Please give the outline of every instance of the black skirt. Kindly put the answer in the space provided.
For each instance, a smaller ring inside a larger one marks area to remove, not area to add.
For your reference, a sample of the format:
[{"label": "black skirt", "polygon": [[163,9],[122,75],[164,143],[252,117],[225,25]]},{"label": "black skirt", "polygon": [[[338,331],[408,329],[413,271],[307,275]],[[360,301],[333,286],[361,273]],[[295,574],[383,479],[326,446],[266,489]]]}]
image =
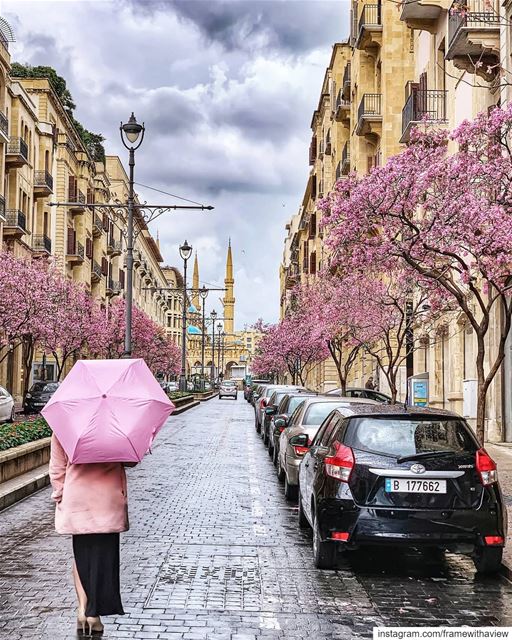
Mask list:
[{"label": "black skirt", "polygon": [[104,615],[124,615],[120,592],[120,566],[119,533],[108,533],[106,534],[89,534],[73,535],[73,552],[79,576],[87,598],[86,615],[92,617]]}]

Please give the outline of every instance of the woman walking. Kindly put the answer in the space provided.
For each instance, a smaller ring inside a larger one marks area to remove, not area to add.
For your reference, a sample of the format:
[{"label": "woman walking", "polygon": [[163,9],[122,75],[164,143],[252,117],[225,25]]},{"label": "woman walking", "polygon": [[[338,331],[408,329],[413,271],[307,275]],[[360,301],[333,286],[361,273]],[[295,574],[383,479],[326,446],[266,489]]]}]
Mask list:
[{"label": "woman walking", "polygon": [[124,615],[120,594],[119,533],[128,530],[127,485],[124,464],[120,462],[104,463],[71,464],[55,433],[51,441],[51,453],[49,471],[53,490],[52,497],[56,503],[55,527],[59,534],[71,534],[74,558],[73,575],[78,602],[77,633],[100,636],[103,632],[102,615]]}]

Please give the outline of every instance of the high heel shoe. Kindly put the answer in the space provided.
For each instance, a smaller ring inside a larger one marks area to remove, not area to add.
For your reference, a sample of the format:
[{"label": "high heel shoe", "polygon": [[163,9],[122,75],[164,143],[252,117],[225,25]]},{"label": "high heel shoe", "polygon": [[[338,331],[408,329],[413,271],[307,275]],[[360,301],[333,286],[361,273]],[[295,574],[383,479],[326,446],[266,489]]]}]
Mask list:
[{"label": "high heel shoe", "polygon": [[85,608],[81,608],[79,607],[77,611],[77,634],[81,634],[85,636],[86,634],[86,628],[87,618],[85,614]]},{"label": "high heel shoe", "polygon": [[104,626],[101,622],[100,616],[96,617],[87,617],[87,621],[89,636],[99,636],[103,635],[104,631]]}]

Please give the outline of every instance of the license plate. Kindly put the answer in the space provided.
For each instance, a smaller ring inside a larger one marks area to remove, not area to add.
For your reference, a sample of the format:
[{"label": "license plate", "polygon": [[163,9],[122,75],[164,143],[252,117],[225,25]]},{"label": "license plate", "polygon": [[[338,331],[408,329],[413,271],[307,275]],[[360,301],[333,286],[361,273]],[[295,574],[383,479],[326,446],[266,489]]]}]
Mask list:
[{"label": "license plate", "polygon": [[415,479],[403,478],[385,478],[385,491],[388,492],[410,493],[427,494],[446,494],[446,480]]}]

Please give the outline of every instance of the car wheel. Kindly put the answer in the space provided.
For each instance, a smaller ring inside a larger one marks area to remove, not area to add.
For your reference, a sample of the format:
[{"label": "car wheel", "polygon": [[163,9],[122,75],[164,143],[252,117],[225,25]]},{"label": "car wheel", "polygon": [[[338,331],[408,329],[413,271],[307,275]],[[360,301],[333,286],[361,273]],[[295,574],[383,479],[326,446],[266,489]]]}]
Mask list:
[{"label": "car wheel", "polygon": [[15,419],[16,415],[14,406],[13,406],[10,417],[8,421],[9,422],[11,423],[15,421]]},{"label": "car wheel", "polygon": [[285,477],[285,473],[281,466],[279,457],[278,455],[276,464],[277,470],[277,477],[280,482],[283,482]]},{"label": "car wheel", "polygon": [[272,441],[270,441],[269,444],[268,450],[268,454],[271,459],[273,458],[274,448],[272,445]]},{"label": "car wheel", "polygon": [[289,501],[293,501],[297,499],[298,491],[298,487],[294,485],[290,485],[286,476],[285,475],[284,484],[284,492],[285,498]]},{"label": "car wheel", "polygon": [[303,509],[301,496],[300,494],[300,490],[299,488],[298,495],[298,520],[299,528],[302,529],[306,529],[310,527],[309,523]]},{"label": "car wheel", "polygon": [[255,429],[258,434],[259,434],[261,430],[259,425],[258,424],[257,420],[255,420]]},{"label": "car wheel", "polygon": [[335,569],[336,561],[336,552],[337,550],[336,543],[330,542],[322,541],[317,518],[315,518],[313,525],[313,554],[315,567],[319,569]]},{"label": "car wheel", "polygon": [[264,429],[263,431],[263,443],[266,445],[270,444],[269,443],[269,438],[267,433]]},{"label": "car wheel", "polygon": [[503,552],[503,548],[499,547],[478,547],[475,551],[473,558],[473,561],[477,572],[487,574],[497,573],[501,568]]},{"label": "car wheel", "polygon": [[277,468],[279,454],[277,448],[278,447],[274,447],[273,452],[272,459],[274,466],[276,466]]}]

